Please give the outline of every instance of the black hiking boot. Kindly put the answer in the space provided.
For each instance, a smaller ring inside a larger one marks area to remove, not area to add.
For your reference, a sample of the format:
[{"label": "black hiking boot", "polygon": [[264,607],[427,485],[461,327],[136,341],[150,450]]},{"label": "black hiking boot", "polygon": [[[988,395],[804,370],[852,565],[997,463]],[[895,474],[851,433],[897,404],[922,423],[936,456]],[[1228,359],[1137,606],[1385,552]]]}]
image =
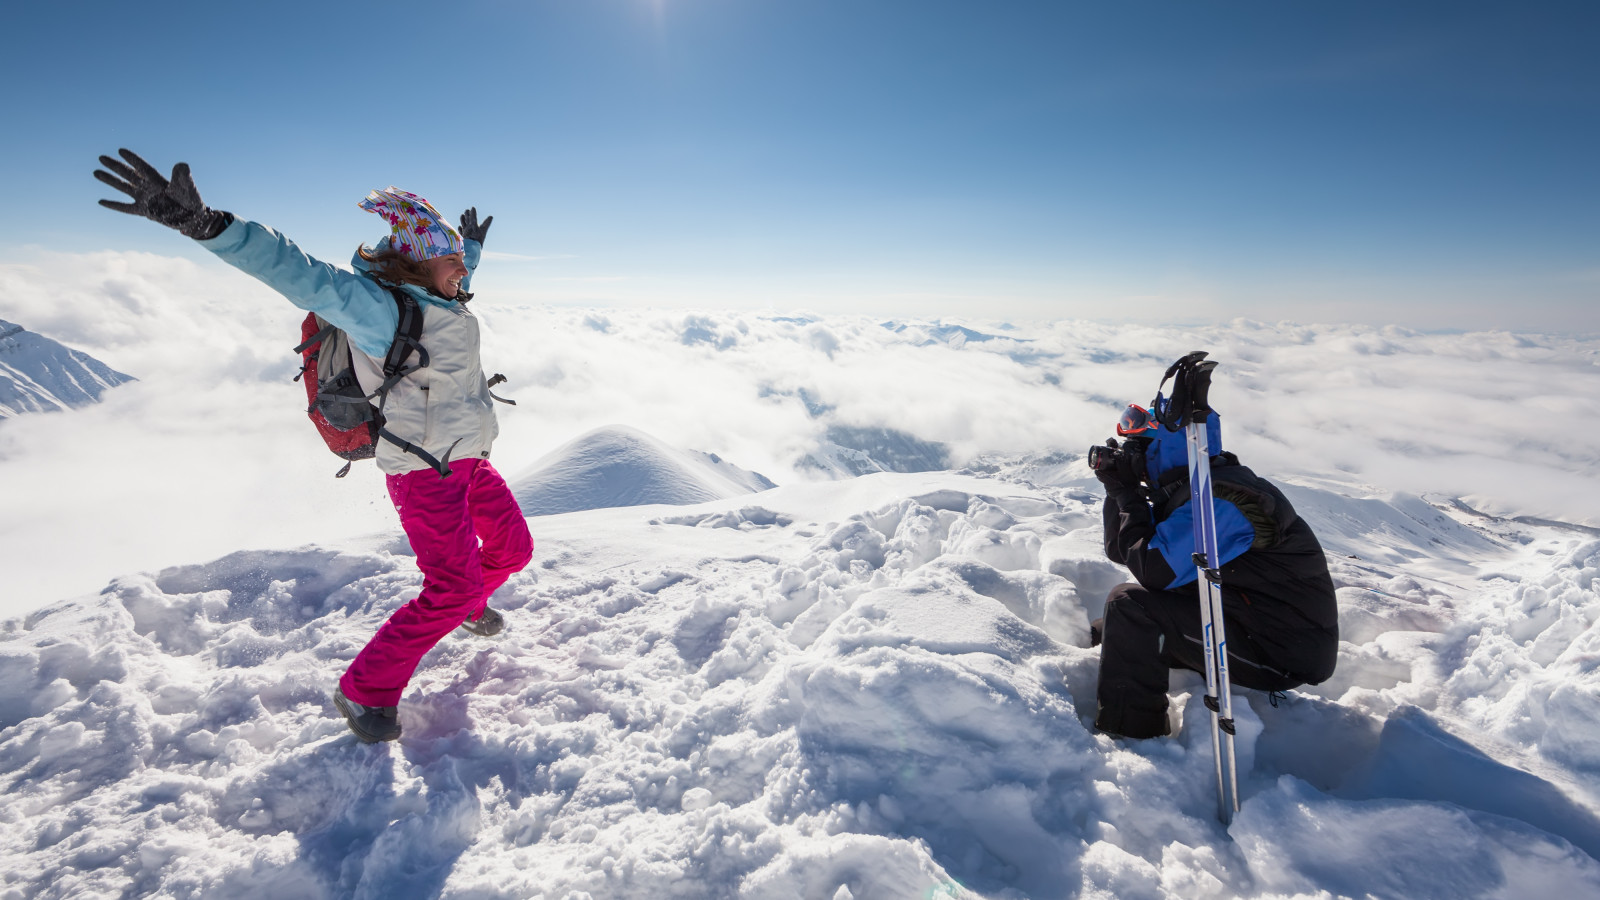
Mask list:
[{"label": "black hiking boot", "polygon": [[335,705],[344,716],[351,731],[363,742],[371,743],[397,740],[401,735],[401,727],[397,717],[397,707],[366,707],[349,699],[337,687],[333,696]]},{"label": "black hiking boot", "polygon": [[475,635],[487,637],[499,634],[504,629],[504,618],[498,611],[486,606],[482,613],[476,619],[468,617],[459,627]]}]

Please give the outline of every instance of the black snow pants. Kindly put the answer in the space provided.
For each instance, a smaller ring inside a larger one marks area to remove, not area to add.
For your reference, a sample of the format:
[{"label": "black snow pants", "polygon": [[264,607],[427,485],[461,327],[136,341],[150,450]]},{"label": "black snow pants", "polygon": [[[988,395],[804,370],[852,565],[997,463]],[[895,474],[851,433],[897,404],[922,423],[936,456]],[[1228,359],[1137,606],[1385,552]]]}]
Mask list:
[{"label": "black snow pants", "polygon": [[[1114,588],[1108,599],[1102,633],[1096,729],[1130,738],[1148,738],[1168,734],[1167,697],[1169,670],[1176,667],[1204,673],[1204,649],[1197,591],[1152,591],[1132,582]],[[1270,665],[1249,632],[1225,610],[1224,621],[1230,679],[1232,685],[1267,691],[1291,689],[1305,683],[1277,665],[1293,669],[1292,660]]]}]

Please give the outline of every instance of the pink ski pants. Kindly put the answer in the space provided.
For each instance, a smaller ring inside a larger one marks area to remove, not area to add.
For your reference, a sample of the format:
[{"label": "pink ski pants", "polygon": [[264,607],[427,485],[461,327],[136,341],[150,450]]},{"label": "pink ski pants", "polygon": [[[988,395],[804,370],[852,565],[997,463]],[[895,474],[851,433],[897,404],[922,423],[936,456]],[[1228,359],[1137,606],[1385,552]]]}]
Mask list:
[{"label": "pink ski pants", "polygon": [[424,578],[421,594],[394,612],[352,662],[340,680],[340,688],[349,699],[366,706],[395,706],[422,657],[469,616],[476,616],[486,607],[489,596],[532,558],[533,544],[525,519],[504,479],[485,458],[452,461],[450,478],[442,478],[432,469],[387,476],[387,487]]}]

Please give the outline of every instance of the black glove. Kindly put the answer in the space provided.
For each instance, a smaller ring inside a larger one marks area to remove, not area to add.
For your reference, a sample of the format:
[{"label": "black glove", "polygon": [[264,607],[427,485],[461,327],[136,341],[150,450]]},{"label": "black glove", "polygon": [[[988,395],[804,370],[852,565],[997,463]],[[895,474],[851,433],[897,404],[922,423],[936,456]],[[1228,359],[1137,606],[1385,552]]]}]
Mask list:
[{"label": "black glove", "polygon": [[460,225],[460,234],[466,240],[473,240],[483,245],[488,230],[493,220],[493,216],[488,216],[481,224],[478,222],[476,208],[472,207],[461,214]]},{"label": "black glove", "polygon": [[179,162],[173,167],[171,181],[129,149],[120,149],[120,153],[127,163],[102,155],[98,161],[111,172],[97,170],[93,173],[98,180],[132,197],[133,203],[99,200],[100,205],[120,212],[147,217],[197,240],[206,240],[218,236],[233,219],[230,213],[206,208],[196,189],[187,163]]}]

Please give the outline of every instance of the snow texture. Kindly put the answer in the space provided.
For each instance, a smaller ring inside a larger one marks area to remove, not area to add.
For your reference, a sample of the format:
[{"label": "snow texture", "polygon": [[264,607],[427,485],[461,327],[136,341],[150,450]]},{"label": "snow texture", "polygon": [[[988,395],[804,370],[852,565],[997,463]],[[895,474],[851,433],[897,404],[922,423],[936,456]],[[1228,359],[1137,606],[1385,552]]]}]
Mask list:
[{"label": "snow texture", "polygon": [[0,420],[27,413],[74,409],[98,402],[106,390],[135,379],[111,368],[88,354],[64,346],[56,341],[0,319]]},{"label": "snow texture", "polygon": [[100,594],[7,622],[0,650],[0,896],[725,898],[1491,898],[1595,896],[1600,890],[1600,597],[1600,542],[1584,532],[1488,519],[1411,495],[1357,496],[1309,484],[1290,486],[1295,504],[1325,537],[1347,620],[1337,676],[1274,707],[1252,691],[1236,697],[1244,807],[1230,830],[1218,825],[1200,678],[1174,675],[1172,739],[1116,741],[1091,730],[1097,652],[1087,648],[1087,620],[1122,573],[1099,552],[1099,499],[1081,463],[991,458],[988,475],[894,474],[789,486],[692,505],[599,509],[531,519],[540,557],[496,595],[509,627],[498,640],[452,635],[424,660],[399,710],[406,736],[396,745],[357,744],[327,699],[338,674],[386,615],[421,584],[398,533],[324,547],[236,553],[209,563],[120,578]]}]

